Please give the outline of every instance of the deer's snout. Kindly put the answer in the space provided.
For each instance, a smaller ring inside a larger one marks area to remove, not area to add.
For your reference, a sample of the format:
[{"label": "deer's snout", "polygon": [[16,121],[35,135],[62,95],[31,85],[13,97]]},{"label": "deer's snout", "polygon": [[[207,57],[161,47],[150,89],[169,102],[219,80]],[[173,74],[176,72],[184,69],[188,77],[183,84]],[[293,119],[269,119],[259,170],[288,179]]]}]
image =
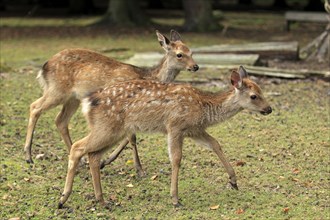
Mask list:
[{"label": "deer's snout", "polygon": [[268,115],[268,114],[272,113],[272,109],[269,105],[268,107],[264,108],[260,113],[264,115]]},{"label": "deer's snout", "polygon": [[188,68],[188,71],[195,72],[199,69],[199,67],[196,63],[192,68]]},{"label": "deer's snout", "polygon": [[197,64],[193,66],[193,71],[197,71],[199,68],[199,66]]}]

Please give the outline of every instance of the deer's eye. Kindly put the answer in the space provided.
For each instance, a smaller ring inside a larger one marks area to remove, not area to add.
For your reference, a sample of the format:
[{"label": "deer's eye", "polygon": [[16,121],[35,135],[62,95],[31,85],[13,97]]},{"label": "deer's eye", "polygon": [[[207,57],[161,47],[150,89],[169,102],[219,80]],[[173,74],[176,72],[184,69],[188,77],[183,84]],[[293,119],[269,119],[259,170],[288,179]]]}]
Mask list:
[{"label": "deer's eye", "polygon": [[177,58],[182,58],[183,55],[179,53],[178,55],[177,53]]},{"label": "deer's eye", "polygon": [[253,100],[254,100],[258,97],[256,95],[252,95],[249,97]]}]

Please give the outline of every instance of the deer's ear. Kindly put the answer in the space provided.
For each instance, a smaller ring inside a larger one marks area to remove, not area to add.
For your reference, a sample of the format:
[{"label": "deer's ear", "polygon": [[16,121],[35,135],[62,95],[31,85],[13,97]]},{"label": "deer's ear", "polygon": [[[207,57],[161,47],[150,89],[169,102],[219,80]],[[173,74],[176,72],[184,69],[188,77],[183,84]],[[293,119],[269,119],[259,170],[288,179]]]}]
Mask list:
[{"label": "deer's ear", "polygon": [[175,30],[171,30],[170,33],[170,40],[175,42],[176,41],[182,41],[181,38],[180,34],[176,31]]},{"label": "deer's ear", "polygon": [[248,73],[247,72],[243,66],[240,66],[238,71],[240,75],[241,78],[244,79],[242,78],[247,78],[248,77]]},{"label": "deer's ear", "polygon": [[158,31],[156,31],[156,32],[158,39],[159,42],[162,47],[165,51],[168,51],[169,49],[170,40],[167,38],[162,34]]},{"label": "deer's ear", "polygon": [[240,89],[242,86],[242,79],[240,73],[238,73],[238,72],[234,70],[233,72],[232,70],[231,79],[231,83],[235,88]]}]

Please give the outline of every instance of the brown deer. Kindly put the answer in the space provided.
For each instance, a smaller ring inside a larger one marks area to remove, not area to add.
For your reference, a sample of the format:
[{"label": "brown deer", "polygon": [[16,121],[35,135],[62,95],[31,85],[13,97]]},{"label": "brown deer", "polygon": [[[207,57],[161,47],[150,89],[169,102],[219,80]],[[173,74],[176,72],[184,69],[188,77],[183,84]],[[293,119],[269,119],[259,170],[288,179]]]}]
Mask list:
[{"label": "brown deer", "polygon": [[[84,49],[67,49],[60,52],[55,55],[45,63],[37,78],[38,78],[44,91],[43,96],[30,105],[30,114],[24,150],[27,163],[33,163],[31,152],[31,148],[34,130],[38,119],[42,113],[61,104],[63,105],[61,112],[57,115],[56,122],[57,127],[69,151],[71,147],[72,143],[69,133],[68,126],[69,120],[76,111],[79,106],[81,99],[90,93],[117,82],[138,79],[152,79],[164,82],[170,82],[174,80],[181,70],[197,71],[199,67],[192,58],[192,53],[188,47],[181,41],[181,35],[172,29],[170,35],[170,40],[156,30],[159,43],[166,52],[166,54],[158,65],[152,68],[142,68],[120,62],[113,59],[92,51]],[[136,149],[134,134],[131,139],[133,148],[135,164],[140,174],[143,173]],[[129,141],[123,141],[122,146],[126,145]]]},{"label": "brown deer", "polygon": [[125,83],[119,83],[92,94],[83,100],[83,110],[91,130],[86,137],[76,142],[72,146],[69,157],[68,170],[64,190],[59,203],[59,209],[66,202],[72,190],[74,176],[79,160],[83,155],[88,154],[89,164],[92,176],[96,200],[104,205],[100,179],[100,169],[99,165],[102,154],[123,138],[128,137],[137,132],[159,132],[167,134],[168,148],[172,168],[171,183],[171,191],[172,201],[175,206],[180,205],[178,198],[178,176],[182,152],[183,138],[188,137],[209,148],[216,153],[229,175],[229,182],[233,188],[238,189],[234,170],[226,158],[218,142],[205,131],[207,127],[221,122],[235,115],[243,109],[259,112],[265,115],[272,113],[272,109],[265,99],[259,86],[247,77],[247,72],[241,66],[238,71],[233,71],[231,75],[232,88],[226,92],[212,93],[199,90],[189,85],[136,80]]}]

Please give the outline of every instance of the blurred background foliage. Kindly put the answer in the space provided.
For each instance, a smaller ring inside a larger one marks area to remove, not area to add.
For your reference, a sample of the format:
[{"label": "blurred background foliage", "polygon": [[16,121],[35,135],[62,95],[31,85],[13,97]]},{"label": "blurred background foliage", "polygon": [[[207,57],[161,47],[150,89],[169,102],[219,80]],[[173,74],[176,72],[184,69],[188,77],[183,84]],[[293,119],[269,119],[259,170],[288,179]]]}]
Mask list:
[{"label": "blurred background foliage", "polygon": [[300,10],[315,11],[324,11],[323,4],[324,0],[55,0],[0,0],[0,8],[1,16],[20,16],[25,17],[48,16],[65,16],[90,15],[102,15],[100,19],[95,21],[94,25],[130,27],[141,26],[147,26],[154,25],[150,17],[159,14],[167,13],[170,10],[178,13],[171,13],[170,16],[179,16],[184,18],[184,22],[181,30],[190,31],[202,32],[219,30],[219,19],[222,19],[221,11],[229,10],[244,11],[255,10],[268,11]]}]

